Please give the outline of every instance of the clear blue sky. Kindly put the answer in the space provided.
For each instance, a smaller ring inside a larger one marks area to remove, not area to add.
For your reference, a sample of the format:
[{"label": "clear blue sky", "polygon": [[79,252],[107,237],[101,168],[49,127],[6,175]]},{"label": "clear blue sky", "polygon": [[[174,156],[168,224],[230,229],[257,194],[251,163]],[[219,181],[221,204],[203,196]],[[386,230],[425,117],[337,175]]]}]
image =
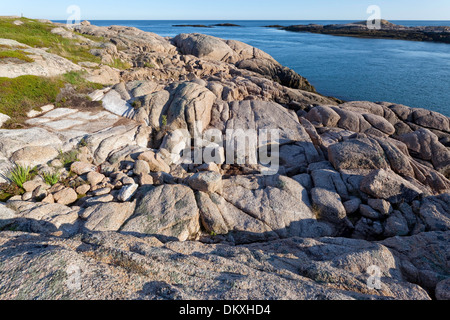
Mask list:
[{"label": "clear blue sky", "polygon": [[78,5],[81,9],[81,18],[91,20],[126,20],[131,19],[140,20],[364,20],[369,16],[366,12],[368,5],[378,5],[382,12],[382,18],[390,20],[450,20],[450,0],[339,0],[186,0],[113,0],[105,1],[83,0],[1,0],[0,15],[19,15],[23,13],[25,17],[36,18],[44,18],[56,20],[65,20],[69,15],[65,10],[71,5]]}]

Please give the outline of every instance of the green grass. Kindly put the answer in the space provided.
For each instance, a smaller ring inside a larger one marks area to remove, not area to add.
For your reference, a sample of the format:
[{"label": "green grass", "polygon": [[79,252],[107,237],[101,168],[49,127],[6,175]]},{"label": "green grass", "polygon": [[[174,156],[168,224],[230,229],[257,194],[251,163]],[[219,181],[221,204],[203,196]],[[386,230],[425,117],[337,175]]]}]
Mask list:
[{"label": "green grass", "polygon": [[67,83],[71,84],[78,92],[86,92],[103,88],[103,85],[96,83],[90,82],[85,79],[85,71],[72,71],[62,75],[62,80]]},{"label": "green grass", "polygon": [[51,186],[53,186],[59,182],[60,180],[60,173],[53,173],[43,172],[42,175],[42,177],[46,183],[47,184]]},{"label": "green grass", "polygon": [[26,113],[36,107],[52,103],[55,101],[60,89],[64,87],[64,82],[59,79],[34,76],[30,76],[26,75],[11,79],[12,78],[0,78],[0,113],[3,113],[11,117],[10,122],[20,122],[26,117]]},{"label": "green grass", "polygon": [[0,51],[0,61],[5,59],[12,58],[18,59],[23,61],[26,62],[34,62],[34,59],[30,58],[28,53],[21,50],[7,50],[5,51]]},{"label": "green grass", "polygon": [[[33,109],[49,104],[57,104],[56,100],[62,88],[67,84],[71,84],[78,93],[88,93],[94,90],[103,88],[103,85],[87,81],[83,76],[83,72],[70,72],[58,77],[54,77],[22,76],[15,78],[0,78],[0,112],[12,118],[3,126],[6,128],[15,128],[23,123],[27,119],[26,114]],[[65,104],[66,107],[76,107],[76,105],[72,106]]]},{"label": "green grass", "polygon": [[66,152],[62,152],[60,149],[59,153],[58,160],[60,160],[64,167],[69,168],[73,163],[78,161],[78,157],[79,151],[76,149]]},{"label": "green grass", "polygon": [[120,70],[126,70],[131,68],[132,66],[129,62],[125,62],[118,58],[115,58],[110,66]]},{"label": "green grass", "polygon": [[23,188],[23,184],[28,181],[32,179],[32,173],[33,169],[29,167],[26,167],[16,164],[15,165],[6,175],[6,176],[9,180],[20,188]]},{"label": "green grass", "polygon": [[145,62],[144,65],[145,68],[149,68],[153,69],[157,67],[153,64],[149,62]]},{"label": "green grass", "polygon": [[56,27],[48,23],[42,23],[35,20],[24,18],[19,19],[25,24],[17,26],[12,23],[15,19],[0,19],[0,37],[14,40],[32,47],[49,48],[49,52],[62,56],[76,63],[83,61],[86,61],[100,63],[101,59],[93,55],[89,52],[92,48],[88,46],[79,44],[78,40],[74,39],[66,39],[59,35],[53,34],[52,35],[51,30]]}]

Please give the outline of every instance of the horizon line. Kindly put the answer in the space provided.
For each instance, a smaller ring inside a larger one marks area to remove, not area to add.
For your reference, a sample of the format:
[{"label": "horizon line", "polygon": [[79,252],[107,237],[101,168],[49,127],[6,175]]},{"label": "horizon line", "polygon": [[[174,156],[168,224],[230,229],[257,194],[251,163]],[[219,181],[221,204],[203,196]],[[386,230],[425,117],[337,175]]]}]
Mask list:
[{"label": "horizon line", "polygon": [[[113,18],[105,19],[95,19],[83,18],[82,21],[363,21],[367,19],[323,19],[111,19]],[[450,21],[450,19],[446,20],[438,19],[388,19],[384,18],[383,20],[392,21]],[[59,19],[37,18],[29,18],[32,19],[45,19],[49,20],[64,21],[68,19]]]}]

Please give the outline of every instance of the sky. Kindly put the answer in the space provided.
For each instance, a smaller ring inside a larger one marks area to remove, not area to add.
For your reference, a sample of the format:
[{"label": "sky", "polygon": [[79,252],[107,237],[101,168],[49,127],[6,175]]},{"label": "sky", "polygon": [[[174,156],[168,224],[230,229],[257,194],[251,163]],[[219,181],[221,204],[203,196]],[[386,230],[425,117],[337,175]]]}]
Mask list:
[{"label": "sky", "polygon": [[0,0],[0,16],[9,15],[23,15],[30,18],[40,18],[54,20],[66,20],[71,14],[66,11],[72,5],[79,6],[82,20],[243,20],[365,20],[371,15],[367,13],[367,8],[371,5],[378,5],[381,10],[381,18],[389,20],[450,20],[450,0],[354,0],[221,0],[113,0],[105,1],[83,0]]}]

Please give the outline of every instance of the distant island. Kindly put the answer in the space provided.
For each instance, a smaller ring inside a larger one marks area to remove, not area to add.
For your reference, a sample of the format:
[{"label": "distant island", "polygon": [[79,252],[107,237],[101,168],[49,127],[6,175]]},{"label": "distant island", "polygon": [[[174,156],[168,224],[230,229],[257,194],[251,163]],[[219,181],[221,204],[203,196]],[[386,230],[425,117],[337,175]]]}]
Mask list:
[{"label": "distant island", "polygon": [[339,36],[347,36],[365,38],[372,38],[391,39],[415,41],[426,41],[450,43],[450,27],[446,26],[428,26],[408,27],[394,24],[385,20],[381,20],[380,23],[381,29],[369,29],[367,26],[367,21],[344,24],[321,25],[315,24],[284,26],[276,25],[264,26],[270,28],[276,28],[283,30],[297,32],[306,32]]},{"label": "distant island", "polygon": [[187,24],[177,25],[173,25],[173,27],[187,27],[204,28],[223,27],[240,27],[242,26],[230,23],[223,23],[219,24],[208,25],[194,24]]}]

